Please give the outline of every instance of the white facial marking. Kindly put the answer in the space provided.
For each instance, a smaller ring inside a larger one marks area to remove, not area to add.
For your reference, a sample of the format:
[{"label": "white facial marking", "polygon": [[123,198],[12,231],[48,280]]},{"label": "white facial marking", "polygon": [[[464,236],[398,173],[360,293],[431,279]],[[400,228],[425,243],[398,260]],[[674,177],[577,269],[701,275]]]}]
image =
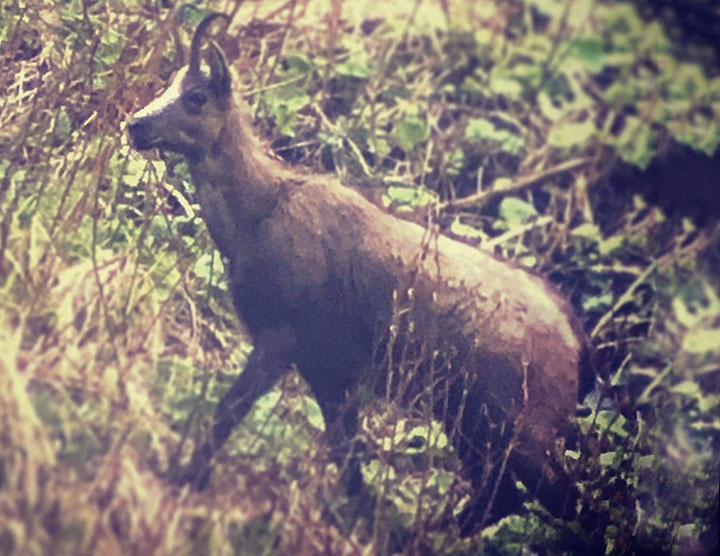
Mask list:
[{"label": "white facial marking", "polygon": [[178,72],[169,87],[158,97],[145,107],[134,114],[134,119],[139,119],[159,114],[168,106],[180,98],[181,94],[181,85],[184,77],[189,67],[185,66],[178,71]]}]

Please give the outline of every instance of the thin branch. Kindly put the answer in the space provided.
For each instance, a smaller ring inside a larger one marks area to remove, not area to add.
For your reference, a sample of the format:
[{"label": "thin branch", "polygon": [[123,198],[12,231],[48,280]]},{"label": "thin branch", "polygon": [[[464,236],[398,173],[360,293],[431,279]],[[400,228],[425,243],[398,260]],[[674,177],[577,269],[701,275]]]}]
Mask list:
[{"label": "thin branch", "polygon": [[620,297],[611,309],[606,313],[602,317],[594,328],[590,335],[591,338],[595,338],[608,323],[619,309],[626,303],[631,300],[637,288],[644,283],[647,279],[657,268],[657,262],[653,261],[638,277]]},{"label": "thin branch", "polygon": [[518,178],[513,184],[505,188],[494,190],[480,192],[464,198],[444,202],[439,205],[439,210],[457,209],[470,207],[477,208],[483,207],[497,198],[515,194],[530,188],[538,182],[551,176],[569,171],[584,166],[590,162],[590,158],[579,158],[569,160],[554,167]]}]

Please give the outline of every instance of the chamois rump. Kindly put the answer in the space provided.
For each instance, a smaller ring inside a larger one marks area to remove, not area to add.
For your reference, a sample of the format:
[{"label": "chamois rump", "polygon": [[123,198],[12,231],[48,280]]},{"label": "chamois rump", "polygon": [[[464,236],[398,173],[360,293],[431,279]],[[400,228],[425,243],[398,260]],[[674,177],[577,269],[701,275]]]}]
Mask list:
[{"label": "chamois rump", "polygon": [[[465,515],[465,532],[509,512],[516,501],[510,470],[556,515],[565,515],[570,487],[562,462],[562,439],[576,407],[582,342],[565,303],[542,279],[478,249],[393,217],[332,177],[304,174],[273,158],[257,138],[220,46],[204,37],[210,24],[223,14],[211,14],[199,24],[193,37],[188,65],[179,70],[166,92],[134,115],[127,128],[136,149],[160,148],[186,155],[204,219],[225,263],[233,301],[255,344],[246,367],[219,403],[210,438],[197,446],[184,478],[200,486],[207,482],[212,457],[255,402],[294,365],[313,392],[324,416],[328,441],[339,459],[352,446],[357,427],[358,391],[371,392],[417,409],[427,409],[445,426],[476,494]],[[358,489],[358,464],[345,471],[347,483]],[[207,68],[201,66],[201,49],[207,43]]]}]

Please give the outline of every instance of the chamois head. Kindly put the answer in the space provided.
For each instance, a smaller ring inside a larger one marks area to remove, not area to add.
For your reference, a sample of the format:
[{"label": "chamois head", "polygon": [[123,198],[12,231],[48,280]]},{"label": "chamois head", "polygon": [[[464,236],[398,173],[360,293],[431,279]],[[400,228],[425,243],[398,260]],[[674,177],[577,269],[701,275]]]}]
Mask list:
[{"label": "chamois head", "polygon": [[222,128],[231,100],[231,80],[225,56],[215,41],[210,41],[207,53],[208,71],[201,68],[201,49],[207,30],[214,20],[220,18],[229,19],[225,14],[213,13],[204,18],[198,26],[192,39],[189,63],[178,71],[169,87],[157,98],[144,108],[134,114],[127,128],[135,148],[141,150],[156,148],[177,152],[195,160],[202,159],[215,143]]}]

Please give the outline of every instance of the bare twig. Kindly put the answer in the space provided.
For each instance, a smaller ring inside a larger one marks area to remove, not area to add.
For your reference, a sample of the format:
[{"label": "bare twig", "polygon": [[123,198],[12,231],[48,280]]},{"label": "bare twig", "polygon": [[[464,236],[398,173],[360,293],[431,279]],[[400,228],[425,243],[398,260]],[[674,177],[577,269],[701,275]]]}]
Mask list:
[{"label": "bare twig", "polygon": [[528,189],[533,186],[538,182],[551,176],[562,173],[582,167],[590,162],[590,158],[582,158],[578,159],[571,159],[554,167],[521,177],[515,180],[513,184],[506,188],[495,190],[480,192],[461,199],[451,200],[444,202],[439,205],[439,210],[458,209],[471,207],[478,208],[486,205],[497,198],[512,195]]}]

